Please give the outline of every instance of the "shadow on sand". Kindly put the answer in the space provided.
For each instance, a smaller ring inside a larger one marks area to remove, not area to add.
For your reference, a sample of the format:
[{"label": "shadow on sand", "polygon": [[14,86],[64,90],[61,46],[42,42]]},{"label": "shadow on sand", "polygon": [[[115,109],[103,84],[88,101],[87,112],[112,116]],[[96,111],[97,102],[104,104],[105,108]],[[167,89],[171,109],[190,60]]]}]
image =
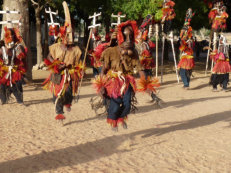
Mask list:
[{"label": "shadow on sand", "polygon": [[[159,125],[170,125],[169,127],[157,128],[152,128],[134,132],[129,134],[117,135],[111,136],[106,138],[69,147],[48,152],[43,151],[39,154],[24,157],[13,160],[7,161],[0,163],[0,167],[1,173],[17,172],[20,173],[32,173],[36,172],[52,170],[56,169],[60,167],[69,166],[85,163],[109,156],[115,153],[119,153],[128,152],[132,150],[132,148],[126,149],[119,149],[119,147],[124,141],[129,140],[133,140],[137,135],[141,135],[143,139],[144,138],[154,136],[160,136],[171,132],[172,133],[181,130],[195,129],[196,128],[210,125],[222,121],[231,121],[231,111],[225,111],[225,112],[206,115],[205,116],[186,121],[178,122],[170,122]],[[158,145],[158,143],[153,145]]]},{"label": "shadow on sand", "polygon": [[[213,97],[205,98],[189,99],[181,100],[174,101],[164,102],[164,104],[162,104],[161,108],[163,109],[168,107],[173,106],[177,108],[178,108],[182,107],[187,106],[194,103],[201,102],[209,100],[212,100],[225,98],[229,98],[231,96],[221,96],[217,97]],[[137,113],[143,113],[153,111],[155,109],[155,105],[148,105],[146,106],[139,106],[137,107],[138,109]]]},{"label": "shadow on sand", "polygon": [[[46,103],[53,102],[53,99],[51,98],[47,99],[35,100],[32,100],[24,101],[25,106],[28,106],[37,104]],[[96,94],[86,94],[85,95],[81,95],[80,94],[79,99],[82,99],[96,96]]]}]

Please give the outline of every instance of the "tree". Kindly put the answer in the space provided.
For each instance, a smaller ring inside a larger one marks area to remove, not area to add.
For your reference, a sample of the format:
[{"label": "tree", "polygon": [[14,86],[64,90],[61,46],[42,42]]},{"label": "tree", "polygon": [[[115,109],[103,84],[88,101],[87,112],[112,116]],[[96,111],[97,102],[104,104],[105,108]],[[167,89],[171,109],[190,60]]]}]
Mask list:
[{"label": "tree", "polygon": [[203,27],[208,28],[210,28],[208,17],[209,7],[201,0],[187,0],[187,4],[185,0],[176,0],[175,10],[176,14],[176,18],[174,20],[174,28],[176,28],[179,30],[183,27],[184,21],[186,14],[186,12],[188,8],[192,8],[193,12],[195,12],[195,14],[192,20],[191,24],[193,29],[196,30],[197,30]]},{"label": "tree", "polygon": [[41,26],[41,12],[44,6],[43,3],[45,3],[41,0],[38,0],[38,2],[36,2],[33,0],[31,0],[32,6],[33,6],[35,11],[36,27],[36,39],[37,55],[37,65],[35,65],[39,68],[42,62],[43,56],[42,47],[42,43]]},{"label": "tree", "polygon": [[70,12],[79,18],[83,19],[84,21],[84,38],[85,36],[84,43],[88,42],[87,41],[87,37],[88,39],[89,33],[88,27],[91,23],[91,20],[89,20],[89,16],[93,15],[94,12],[98,12],[102,11],[102,6],[106,4],[108,0],[80,0],[76,1],[74,0],[70,0]]},{"label": "tree", "polygon": [[111,0],[112,10],[113,8],[114,13],[120,11],[127,15],[127,19],[137,20],[139,24],[140,23],[141,23],[143,19],[144,18],[149,14],[155,16],[155,19],[158,20],[160,19],[160,11],[163,0],[132,0],[134,1],[126,0]]}]

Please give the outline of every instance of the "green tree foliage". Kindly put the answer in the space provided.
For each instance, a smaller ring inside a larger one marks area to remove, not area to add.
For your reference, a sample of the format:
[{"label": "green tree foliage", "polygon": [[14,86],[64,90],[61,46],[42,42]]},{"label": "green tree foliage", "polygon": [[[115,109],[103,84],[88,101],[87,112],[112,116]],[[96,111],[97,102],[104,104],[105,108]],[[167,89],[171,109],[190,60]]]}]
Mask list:
[{"label": "green tree foliage", "polygon": [[[164,0],[66,0],[69,5],[71,16],[75,21],[75,23],[77,26],[82,18],[87,26],[90,24],[88,17],[95,12],[102,12],[102,19],[101,23],[102,23],[108,28],[111,22],[111,15],[112,13],[116,14],[120,12],[127,15],[126,20],[130,19],[131,20],[137,20],[139,24],[142,22],[143,18],[149,14],[153,15],[157,21],[161,19],[162,14],[161,7]],[[183,26],[186,12],[188,8],[192,8],[195,14],[191,22],[193,29],[197,30],[203,27],[209,28],[211,27],[208,21],[208,14],[209,10],[208,4],[205,3],[204,0],[175,0],[176,4],[174,8],[176,13],[176,17],[174,20],[174,29],[179,30]],[[63,0],[50,0],[46,2],[55,9],[59,9],[59,16],[64,17],[63,9],[62,4]],[[208,3],[211,0],[207,0]]]},{"label": "green tree foliage", "polygon": [[[127,15],[127,19],[133,20],[137,20],[139,23],[143,18],[149,14],[152,14],[156,20],[160,20],[162,14],[161,7],[164,0],[77,0],[79,1],[73,0],[67,0],[67,2],[70,6],[70,11],[73,16],[75,16],[75,19],[82,19],[87,20],[89,16],[96,12],[102,12],[102,22],[104,23],[111,19],[111,15],[112,13],[116,14],[120,12]],[[176,18],[174,19],[175,27],[178,28],[182,27],[185,18],[185,14],[188,8],[192,8],[195,12],[195,16],[193,17],[192,24],[194,29],[198,29],[202,27],[206,27],[209,28],[208,17],[207,17],[209,10],[208,5],[202,0],[175,0],[176,5],[175,6]],[[54,0],[49,2],[50,5],[59,10],[59,14],[63,14],[62,4],[62,0]]]},{"label": "green tree foliage", "polygon": [[141,21],[144,18],[149,14],[155,16],[155,19],[158,20],[160,19],[162,14],[160,9],[161,9],[162,4],[163,0],[123,0],[111,0],[112,8],[114,12],[118,12],[120,11],[127,15],[127,18],[130,19]]},{"label": "green tree foliage", "polygon": [[203,0],[186,0],[188,1],[182,0],[176,0],[175,3],[176,3],[175,7],[176,17],[174,20],[174,25],[177,29],[178,28],[183,26],[186,13],[186,12],[188,8],[192,8],[193,12],[195,12],[195,14],[193,18],[192,17],[192,22],[191,22],[193,29],[199,29],[203,27],[210,28],[209,22],[208,19],[209,8],[208,8],[207,4],[205,4]]}]

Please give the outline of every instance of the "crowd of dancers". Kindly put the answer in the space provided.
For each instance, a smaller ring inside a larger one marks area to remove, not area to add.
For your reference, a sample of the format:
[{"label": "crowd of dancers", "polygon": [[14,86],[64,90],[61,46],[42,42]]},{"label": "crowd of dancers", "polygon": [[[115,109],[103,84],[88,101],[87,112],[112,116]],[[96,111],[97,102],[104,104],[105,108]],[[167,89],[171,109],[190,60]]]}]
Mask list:
[{"label": "crowd of dancers", "polygon": [[[103,43],[96,27],[92,31],[93,48],[87,52],[93,71],[94,77],[93,84],[97,93],[101,99],[100,102],[106,108],[107,116],[107,121],[111,126],[114,131],[118,131],[118,125],[121,124],[123,128],[127,128],[126,120],[130,112],[135,109],[136,100],[135,95],[136,92],[145,92],[151,96],[153,102],[158,104],[161,100],[156,94],[156,90],[160,85],[159,80],[153,77],[153,70],[156,66],[152,52],[156,45],[150,39],[148,26],[152,24],[153,20],[148,16],[139,28],[136,22],[129,20],[119,24],[107,34]],[[54,26],[50,26],[49,31],[49,35],[54,38],[54,43],[49,46],[49,55],[45,58],[44,62],[50,71],[50,74],[43,84],[44,88],[49,89],[52,94],[55,107],[55,119],[62,122],[65,118],[64,111],[71,111],[72,101],[78,95],[85,69],[85,59],[80,48],[74,44],[71,23],[67,4],[64,1],[65,21],[65,25],[60,27]],[[2,104],[6,104],[12,92],[18,103],[23,104],[23,81],[26,71],[26,65],[27,49],[19,32],[18,28],[8,24],[4,29],[4,40],[1,41],[0,56],[0,98]],[[222,1],[215,1],[213,9],[209,12],[209,17],[212,27],[215,37],[213,43],[214,46],[210,54],[211,59],[215,64],[213,68],[210,83],[213,87],[215,92],[219,84],[222,86],[223,90],[227,90],[231,68],[229,61],[227,40],[221,32],[226,28],[226,20],[228,16],[226,9]],[[193,52],[193,31],[191,25],[191,21],[194,15],[193,11],[190,7],[186,13],[185,21],[180,33],[180,59],[177,67],[182,80],[184,89],[189,89],[192,70],[195,66]],[[175,3],[170,0],[165,0],[162,9],[163,14],[161,23],[164,24],[163,31],[167,36],[172,29],[171,24],[175,16],[174,7]],[[134,78],[136,74],[139,74],[139,79]],[[135,44],[139,45],[140,49],[138,51]]]}]

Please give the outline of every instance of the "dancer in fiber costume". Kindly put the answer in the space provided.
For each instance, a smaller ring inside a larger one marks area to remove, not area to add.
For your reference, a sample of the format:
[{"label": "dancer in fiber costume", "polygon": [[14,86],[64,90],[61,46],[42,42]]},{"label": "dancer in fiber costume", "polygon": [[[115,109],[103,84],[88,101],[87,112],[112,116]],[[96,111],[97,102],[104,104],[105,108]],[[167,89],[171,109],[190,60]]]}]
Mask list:
[{"label": "dancer in fiber costume", "polygon": [[53,44],[49,48],[49,54],[47,58],[44,62],[48,67],[52,71],[49,76],[44,82],[45,88],[50,89],[53,95],[53,100],[55,104],[56,120],[61,120],[65,119],[64,112],[64,106],[68,112],[71,110],[72,101],[74,97],[77,93],[79,80],[82,78],[84,65],[81,63],[80,58],[82,53],[79,47],[74,45],[73,41],[71,23],[69,11],[65,0],[63,4],[65,13],[65,25],[61,27],[60,26],[59,35],[62,41],[63,42]]},{"label": "dancer in fiber costume", "polygon": [[183,88],[188,89],[189,89],[191,74],[192,74],[192,70],[195,64],[194,65],[193,48],[192,32],[192,28],[190,25],[191,19],[193,16],[192,9],[190,8],[187,10],[185,22],[180,34],[181,41],[180,48],[179,48],[181,52],[180,59],[179,64],[178,62],[178,67],[180,74],[182,80],[184,85]]},{"label": "dancer in fiber costume", "polygon": [[[110,47],[108,48],[102,53],[101,60],[103,64],[103,68],[102,73],[94,82],[97,92],[110,98],[110,102],[108,110],[107,122],[111,125],[113,130],[118,131],[118,124],[121,123],[123,128],[127,129],[127,124],[125,121],[134,105],[135,100],[135,91],[139,90],[142,91],[153,91],[159,84],[157,80],[146,79],[139,60],[139,57],[134,45],[135,39],[138,33],[138,29],[137,25],[135,21],[127,21],[118,25],[117,32],[117,40],[118,46]],[[133,77],[134,69],[140,73],[141,78],[138,82],[138,86],[136,86],[137,83]]]},{"label": "dancer in fiber costume", "polygon": [[17,102],[21,104],[23,103],[23,86],[22,88],[23,80],[24,76],[26,72],[26,63],[27,49],[19,32],[19,29],[11,25],[11,26],[4,27],[4,41],[1,41],[0,56],[0,96],[1,102],[2,104],[6,104],[12,92],[15,97]]},{"label": "dancer in fiber costume", "polygon": [[228,51],[228,46],[226,38],[222,35],[221,34],[219,41],[219,43],[218,50],[213,51],[210,55],[210,56],[213,60],[215,62],[215,66],[213,68],[210,83],[213,87],[213,91],[217,91],[217,85],[220,84],[222,88],[222,90],[227,91],[227,87],[229,80],[229,74],[231,71],[231,67],[229,62]]}]

